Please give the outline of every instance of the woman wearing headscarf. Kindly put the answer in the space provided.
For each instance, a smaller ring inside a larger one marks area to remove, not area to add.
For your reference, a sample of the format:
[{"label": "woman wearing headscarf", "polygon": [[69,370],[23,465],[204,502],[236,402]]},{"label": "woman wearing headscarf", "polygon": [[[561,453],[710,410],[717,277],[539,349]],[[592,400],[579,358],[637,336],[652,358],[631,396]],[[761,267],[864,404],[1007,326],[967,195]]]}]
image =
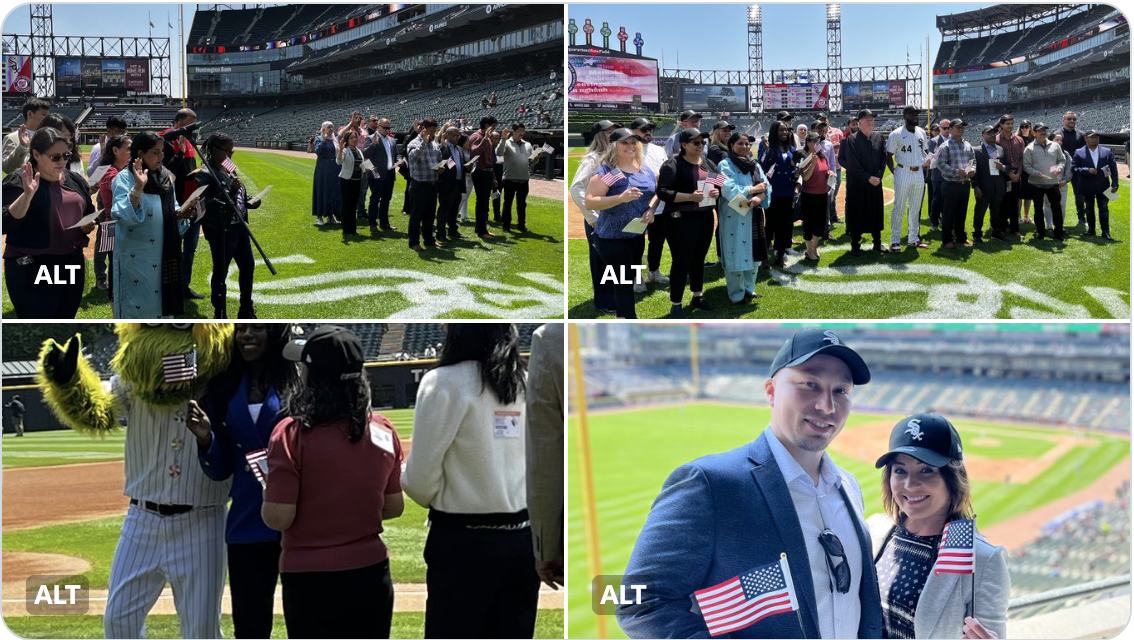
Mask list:
[{"label": "woman wearing headscarf", "polygon": [[438,366],[423,377],[417,393],[413,447],[402,475],[402,487],[410,498],[429,510],[430,527],[424,551],[428,594],[425,617],[425,638],[532,638],[539,595],[539,578],[535,568],[526,493],[525,363],[520,355],[518,330],[511,323],[449,323]]},{"label": "woman wearing headscarf", "polygon": [[[95,222],[78,229],[69,228],[94,211],[85,176],[66,169],[70,145],[64,134],[55,129],[41,126],[29,143],[29,162],[4,178],[2,187],[4,248],[4,275],[9,297],[18,318],[74,318],[81,303],[85,285],[85,262],[83,251]],[[73,273],[68,284],[56,285],[34,284],[40,269],[49,266],[63,273]]]},{"label": "woman wearing headscarf", "polygon": [[595,245],[594,228],[598,220],[598,213],[587,208],[586,203],[586,192],[591,179],[602,165],[602,158],[610,145],[609,136],[618,126],[609,120],[603,120],[594,124],[592,128],[593,137],[590,147],[580,163],[572,180],[569,190],[571,197],[584,219],[584,227],[588,250],[593,296],[593,303],[600,313],[611,314],[616,312],[614,285],[600,282],[605,266]]},{"label": "woman wearing headscarf", "polygon": [[332,122],[326,121],[321,126],[320,133],[315,136],[313,142],[313,151],[316,156],[316,161],[313,185],[312,213],[316,218],[315,225],[320,226],[326,223],[338,223],[337,215],[341,206],[341,190],[338,181],[339,168],[336,163],[337,150]]},{"label": "woman wearing headscarf", "polygon": [[720,170],[726,177],[718,207],[722,258],[728,297],[733,304],[740,304],[759,296],[755,292],[756,275],[761,262],[767,259],[767,242],[764,236],[763,216],[771,197],[770,185],[762,170],[752,156],[751,139],[743,133],[733,133],[727,142],[728,155],[720,164]]},{"label": "woman wearing headscarf", "polygon": [[265,453],[274,427],[287,416],[281,411],[281,396],[297,376],[295,366],[283,358],[282,351],[291,336],[291,324],[257,324],[237,323],[232,343],[233,354],[227,371],[210,381],[207,393],[201,404],[191,403],[187,424],[197,441],[199,463],[205,475],[218,482],[233,478],[225,535],[235,638],[270,638],[272,634],[274,597],[279,576],[280,533],[269,528],[262,519],[263,485],[247,456],[259,458],[258,453]]},{"label": "woman wearing headscarf", "polygon": [[118,259],[113,262],[115,290],[113,305],[115,319],[149,319],[178,316],[184,313],[181,276],[180,238],[189,227],[189,219],[196,214],[192,206],[179,218],[173,175],[162,163],[164,148],[162,139],[154,132],[141,132],[132,137],[130,170],[120,171],[114,180],[112,216],[116,222],[115,235],[115,249]]},{"label": "woman wearing headscarf", "polygon": [[[112,221],[113,187],[113,181],[121,171],[125,170],[130,162],[130,150],[131,140],[127,135],[109,137],[105,143],[105,148],[99,157],[100,166],[108,167],[98,184],[100,199],[104,206],[104,210],[98,221],[101,224]],[[110,239],[110,250],[105,253],[107,264],[111,265],[108,270],[106,286],[110,299],[113,303],[114,292],[113,267],[113,235]],[[103,227],[99,237],[106,231],[107,227]],[[108,202],[112,206],[105,206]]]}]

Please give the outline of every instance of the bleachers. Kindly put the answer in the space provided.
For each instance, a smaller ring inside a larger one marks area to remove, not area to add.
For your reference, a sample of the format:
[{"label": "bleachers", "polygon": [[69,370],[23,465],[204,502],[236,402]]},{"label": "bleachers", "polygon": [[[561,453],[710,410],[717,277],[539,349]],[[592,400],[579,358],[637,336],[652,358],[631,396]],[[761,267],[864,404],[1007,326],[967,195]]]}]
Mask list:
[{"label": "bleachers", "polygon": [[[63,115],[69,118],[73,121],[77,120],[84,110],[82,106],[72,106],[68,104],[53,105],[51,112],[57,114]],[[16,128],[23,123],[23,118],[20,109],[23,103],[19,103],[11,112],[11,114],[5,121],[3,125],[4,130],[8,130]]]},{"label": "bleachers", "polygon": [[81,130],[91,132],[105,131],[107,118],[115,114],[125,119],[130,130],[141,129],[164,129],[170,127],[180,107],[169,107],[161,105],[119,105],[117,106],[102,106],[93,108],[89,114],[78,125]]},{"label": "bleachers", "polygon": [[[1069,110],[1078,113],[1078,128],[1084,130],[1094,128],[1104,132],[1118,132],[1129,129],[1131,121],[1130,102],[1126,98],[1084,103],[1072,103],[1062,106],[1039,110],[1017,110],[1013,112],[1017,126],[1025,119],[1034,124],[1042,121],[1051,128],[1050,135],[1054,135],[1062,126],[1062,116]],[[972,113],[970,109],[966,109],[966,119],[973,125],[966,129],[965,139],[974,144],[978,144],[981,138],[980,132],[985,125],[995,125],[1002,113]],[[951,114],[947,106],[941,115],[948,118]]]},{"label": "bleachers", "polygon": [[980,37],[945,41],[940,48],[933,68],[960,68],[1014,58],[1032,53],[1060,39],[1080,33],[1118,10],[1108,5],[1095,5],[1089,9],[1061,19],[1030,26],[1024,29]]}]

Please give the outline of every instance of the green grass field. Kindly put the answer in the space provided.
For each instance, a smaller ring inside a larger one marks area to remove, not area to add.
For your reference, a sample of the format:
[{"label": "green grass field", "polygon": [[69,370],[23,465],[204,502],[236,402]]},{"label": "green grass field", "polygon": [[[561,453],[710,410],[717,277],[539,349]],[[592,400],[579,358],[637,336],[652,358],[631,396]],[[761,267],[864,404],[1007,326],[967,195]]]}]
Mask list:
[{"label": "green grass field", "polygon": [[[691,293],[685,291],[685,316],[692,320],[715,318],[931,318],[964,319],[1053,318],[1065,319],[1128,318],[1130,303],[1130,181],[1122,180],[1117,200],[1110,203],[1112,242],[1082,235],[1086,227],[1067,227],[1065,244],[1034,240],[1034,225],[1022,225],[1026,240],[1007,242],[986,240],[983,244],[946,250],[941,248],[940,232],[930,232],[927,195],[921,210],[922,237],[932,245],[926,250],[905,249],[899,254],[851,256],[844,224],[835,225],[833,246],[820,242],[818,266],[794,256],[787,259],[787,269],[759,270],[755,291],[764,297],[737,307],[728,301],[723,272],[718,266],[705,271],[705,297],[714,308],[708,312],[688,309]],[[568,317],[578,319],[605,317],[594,306],[585,239],[570,239],[569,244]],[[636,311],[639,318],[666,318],[670,307],[668,288],[650,285],[649,292],[637,295]],[[891,205],[886,206],[883,240],[888,246]],[[575,154],[568,158],[569,175],[573,176],[582,156]],[[664,250],[660,271],[669,273],[670,251]],[[1073,193],[1068,196],[1069,223],[1075,223]],[[970,198],[967,231],[971,233],[975,198]],[[710,249],[708,260],[717,262],[715,247]],[[882,181],[887,188],[893,187],[891,174]],[[801,243],[803,230],[797,226],[795,240]]]},{"label": "green grass field", "polygon": [[[310,210],[314,159],[240,149],[234,157],[242,180],[252,195],[271,184],[273,188],[260,209],[251,212],[250,227],[279,272],[273,277],[256,254],[254,301],[261,318],[542,318],[563,316],[563,202],[556,200],[528,197],[528,234],[504,234],[498,223],[490,223],[490,230],[498,236],[490,242],[476,238],[472,225],[460,227],[467,238],[449,243],[444,248],[415,253],[408,248],[409,217],[401,214],[405,182],[398,180],[390,208],[390,221],[399,231],[371,236],[364,221],[359,225],[360,236],[344,241],[339,225],[316,227]],[[94,287],[93,263],[87,262],[87,289],[78,318],[112,318],[112,310],[106,292]],[[191,287],[207,295],[212,265],[208,242],[202,237],[197,250]],[[187,318],[212,318],[210,301],[185,301]],[[228,316],[236,317],[239,299],[234,265],[230,266]],[[16,318],[5,291],[2,316],[6,319]]]},{"label": "green grass field", "polygon": [[[27,638],[56,638],[99,639],[104,638],[102,616],[80,616],[8,617],[3,620],[14,634]],[[390,638],[424,638],[424,613],[394,613]],[[535,638],[562,638],[564,626],[563,610],[540,609],[536,621]],[[171,615],[152,615],[147,618],[147,638],[181,638],[177,616]],[[278,614],[274,618],[272,638],[287,638],[284,616]],[[223,614],[221,624],[223,637],[234,638],[231,615]]]},{"label": "green grass field", "polygon": [[[603,575],[623,575],[635,541],[666,477],[677,467],[700,456],[726,451],[754,440],[770,421],[770,409],[763,407],[700,404],[589,416],[592,465]],[[1098,446],[1077,446],[1046,471],[1027,483],[973,481],[973,502],[982,526],[993,525],[1084,489],[1129,454],[1130,440],[1111,436],[1091,434]],[[598,638],[588,590],[591,577],[581,506],[578,424],[572,417],[568,488],[569,501],[568,574],[568,638]],[[966,444],[966,454],[999,458],[1032,458],[1047,449],[1031,445],[1038,430],[961,419],[955,423],[962,435],[999,439],[999,447]],[[881,473],[872,464],[831,452],[833,461],[855,476],[863,490],[867,516],[881,511],[879,488]],[[846,429],[873,422],[897,422],[900,416],[855,414],[849,420]],[[623,637],[612,617],[606,623],[611,637]],[[885,443],[879,443],[879,452],[867,452],[870,459],[885,452]],[[666,432],[659,425],[682,424]]]}]

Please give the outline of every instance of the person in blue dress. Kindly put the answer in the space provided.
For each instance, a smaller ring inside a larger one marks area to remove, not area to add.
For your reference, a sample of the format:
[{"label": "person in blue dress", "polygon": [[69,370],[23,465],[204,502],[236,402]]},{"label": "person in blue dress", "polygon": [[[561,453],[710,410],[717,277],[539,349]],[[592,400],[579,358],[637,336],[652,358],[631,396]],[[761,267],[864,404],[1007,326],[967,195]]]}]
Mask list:
[{"label": "person in blue dress", "polygon": [[296,367],[282,358],[283,347],[292,338],[292,326],[288,324],[236,323],[231,364],[225,373],[213,379],[201,404],[191,403],[187,424],[197,443],[198,459],[204,473],[213,480],[222,481],[233,478],[230,493],[232,500],[226,523],[227,558],[235,638],[270,638],[272,633],[274,596],[279,574],[281,534],[267,527],[261,516],[263,488],[247,457],[266,450],[273,428],[287,416],[281,409],[280,396],[297,375]]},{"label": "person in blue dress", "polygon": [[643,166],[643,150],[642,139],[627,128],[621,128],[609,133],[610,146],[601,158],[602,165],[590,180],[586,191],[585,202],[587,209],[598,213],[593,240],[604,265],[603,279],[616,278],[615,291],[616,314],[618,318],[636,319],[633,284],[642,275],[631,267],[639,264],[644,246],[643,232],[630,232],[623,230],[632,220],[640,218],[647,224],[653,221],[653,214],[649,212],[649,205],[656,189],[656,175],[648,168]]},{"label": "person in blue dress", "polygon": [[[738,305],[760,296],[755,293],[756,276],[760,263],[767,258],[767,246],[763,231],[764,210],[769,206],[772,191],[769,181],[751,154],[751,139],[743,133],[733,133],[728,142],[728,156],[718,165],[725,178],[722,195],[718,202],[718,223],[720,227],[721,253],[728,296],[731,302]],[[733,206],[732,200],[743,201],[747,206]]]},{"label": "person in blue dress", "polygon": [[189,219],[195,215],[195,208],[190,207],[180,219],[173,175],[162,163],[165,148],[162,139],[154,132],[140,132],[132,138],[129,170],[120,171],[114,180],[112,216],[116,223],[115,231],[114,290],[113,308],[115,319],[149,319],[174,317],[184,313],[181,277],[180,240],[189,226]]},{"label": "person in blue dress", "polygon": [[336,216],[340,208],[341,195],[338,177],[340,170],[335,161],[337,151],[333,126],[330,120],[322,123],[320,134],[314,138],[313,149],[316,156],[316,162],[313,185],[313,194],[312,213],[316,218],[316,225],[321,226],[325,223],[338,223]]}]

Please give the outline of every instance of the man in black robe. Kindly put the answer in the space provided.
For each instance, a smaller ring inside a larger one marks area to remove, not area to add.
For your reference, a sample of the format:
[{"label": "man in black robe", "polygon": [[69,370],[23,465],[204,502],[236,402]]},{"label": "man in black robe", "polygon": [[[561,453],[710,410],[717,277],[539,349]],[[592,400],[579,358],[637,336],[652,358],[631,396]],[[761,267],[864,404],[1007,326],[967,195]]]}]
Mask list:
[{"label": "man in black robe", "polygon": [[881,234],[884,224],[884,198],[881,183],[886,167],[886,156],[885,141],[881,134],[874,132],[874,114],[868,109],[862,109],[857,115],[859,130],[843,140],[838,157],[839,163],[846,171],[847,180],[846,201],[846,229],[852,245],[851,255],[858,256],[862,255],[860,240],[862,234],[871,233],[873,240],[873,250],[882,253],[887,253],[889,249],[881,243]]}]

